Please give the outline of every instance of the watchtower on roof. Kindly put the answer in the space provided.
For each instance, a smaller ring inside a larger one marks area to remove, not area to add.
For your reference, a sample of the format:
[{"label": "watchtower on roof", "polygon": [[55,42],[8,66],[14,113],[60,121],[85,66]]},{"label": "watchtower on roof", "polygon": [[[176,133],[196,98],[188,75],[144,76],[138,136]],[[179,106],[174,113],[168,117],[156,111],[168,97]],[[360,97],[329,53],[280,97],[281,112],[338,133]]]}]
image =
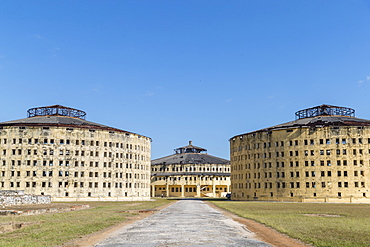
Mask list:
[{"label": "watchtower on roof", "polygon": [[207,150],[203,148],[194,146],[192,145],[192,141],[189,141],[189,145],[175,149],[174,150],[177,154],[186,153],[196,153],[207,152]]},{"label": "watchtower on roof", "polygon": [[308,118],[312,117],[321,116],[343,116],[354,117],[355,115],[355,110],[351,108],[350,108],[328,105],[323,104],[323,105],[318,106],[298,111],[295,113],[296,119]]},{"label": "watchtower on roof", "polygon": [[28,115],[28,118],[32,117],[41,116],[61,116],[72,117],[76,118],[85,119],[86,115],[86,112],[76,109],[59,105],[51,105],[53,106],[48,106],[42,107],[32,108],[27,111]]}]

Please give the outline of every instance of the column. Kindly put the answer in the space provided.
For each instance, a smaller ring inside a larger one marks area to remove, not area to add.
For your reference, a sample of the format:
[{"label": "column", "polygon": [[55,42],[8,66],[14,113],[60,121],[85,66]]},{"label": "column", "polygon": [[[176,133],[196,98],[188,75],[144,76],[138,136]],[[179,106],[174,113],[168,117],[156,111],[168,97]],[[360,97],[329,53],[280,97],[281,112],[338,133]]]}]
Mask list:
[{"label": "column", "polygon": [[185,197],[184,193],[185,191],[185,189],[184,184],[181,184],[181,197]]},{"label": "column", "polygon": [[197,192],[197,193],[196,197],[200,197],[200,186],[201,188],[200,184],[197,184],[197,190],[196,188]]},{"label": "column", "polygon": [[152,185],[151,187],[152,193],[152,197],[155,197],[155,185]]},{"label": "column", "polygon": [[213,194],[213,197],[216,197],[216,190],[215,177],[213,177],[212,181],[213,185],[212,183]]}]

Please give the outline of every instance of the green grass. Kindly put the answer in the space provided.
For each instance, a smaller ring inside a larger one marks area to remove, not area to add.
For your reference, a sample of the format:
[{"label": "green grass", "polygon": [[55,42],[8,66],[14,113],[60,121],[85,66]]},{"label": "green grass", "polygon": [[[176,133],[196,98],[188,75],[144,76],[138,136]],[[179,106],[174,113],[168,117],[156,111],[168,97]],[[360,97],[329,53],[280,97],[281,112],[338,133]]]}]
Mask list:
[{"label": "green grass", "polygon": [[[335,204],[313,203],[284,203],[262,202],[214,201],[209,201],[218,206],[245,218],[252,219],[271,227],[287,235],[305,242],[319,247],[324,246],[346,246],[350,247],[361,246],[370,246],[370,205],[366,204]],[[328,214],[339,215],[342,217],[330,217],[308,216],[303,214]]]},{"label": "green grass", "polygon": [[[32,222],[32,225],[9,233],[0,234],[0,246],[4,247],[9,246],[13,247],[20,246],[34,247],[47,246],[53,246],[60,245],[69,241],[100,230],[124,221],[127,216],[134,215],[123,211],[128,210],[138,210],[151,209],[171,202],[165,199],[156,199],[155,201],[125,202],[79,202],[75,204],[89,204],[91,208],[85,210],[61,213],[53,213],[29,216],[0,216],[0,223],[5,223],[10,222],[14,223],[21,222]],[[138,203],[138,205],[129,206],[128,204]]]}]

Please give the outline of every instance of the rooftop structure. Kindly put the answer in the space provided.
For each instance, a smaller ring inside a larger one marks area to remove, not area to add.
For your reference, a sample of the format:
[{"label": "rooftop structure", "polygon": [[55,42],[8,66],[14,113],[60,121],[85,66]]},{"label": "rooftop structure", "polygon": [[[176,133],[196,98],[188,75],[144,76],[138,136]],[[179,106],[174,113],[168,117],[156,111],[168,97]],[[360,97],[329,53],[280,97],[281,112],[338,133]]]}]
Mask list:
[{"label": "rooftop structure", "polygon": [[151,161],[151,165],[156,165],[185,164],[229,164],[228,160],[210,155],[204,152],[208,151],[204,148],[193,146],[191,141],[189,141],[189,145],[175,149],[174,148],[175,154],[161,158],[155,159]]},{"label": "rooftop structure", "polygon": [[309,118],[319,116],[343,116],[354,117],[355,115],[355,110],[350,108],[342,107],[327,105],[321,105],[315,107],[302,110],[298,111],[295,113],[296,117],[296,119]]},{"label": "rooftop structure", "polygon": [[42,107],[32,108],[27,111],[28,115],[28,117],[43,116],[60,116],[73,117],[83,119],[85,119],[86,113],[86,112],[72,108],[66,107],[59,105],[52,105],[54,106],[50,106]]},{"label": "rooftop structure", "polygon": [[206,154],[206,149],[195,146],[189,140],[189,145],[175,149],[174,148],[175,154],[157,159],[151,161],[152,172],[151,176],[152,196],[162,196],[201,197],[210,196],[213,197],[220,197],[229,192],[230,176],[230,165],[228,160]]}]

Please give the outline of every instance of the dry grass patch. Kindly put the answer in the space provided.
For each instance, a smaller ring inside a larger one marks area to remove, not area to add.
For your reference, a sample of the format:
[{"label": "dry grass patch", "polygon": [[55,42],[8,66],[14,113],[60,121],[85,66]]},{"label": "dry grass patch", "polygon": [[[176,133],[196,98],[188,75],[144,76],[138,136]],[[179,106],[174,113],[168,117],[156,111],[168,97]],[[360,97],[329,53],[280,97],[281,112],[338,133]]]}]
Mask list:
[{"label": "dry grass patch", "polygon": [[[101,230],[124,221],[134,213],[122,212],[128,208],[124,206],[134,202],[80,202],[74,204],[87,204],[91,207],[85,210],[59,213],[51,213],[38,215],[24,216],[0,216],[0,224],[19,224],[23,222],[30,222],[29,226],[21,228],[18,230],[11,232],[0,234],[0,246],[4,247],[25,246],[30,247],[35,246],[57,246],[72,240]],[[163,198],[158,200],[145,202],[135,202],[136,206],[129,206],[133,210],[150,210],[171,202]],[[59,203],[52,203],[57,206]]]},{"label": "dry grass patch", "polygon": [[370,205],[366,204],[341,204],[307,203],[285,203],[263,202],[215,201],[209,201],[216,205],[245,218],[252,219],[278,230],[280,232],[309,244],[317,246],[344,246],[348,247],[359,246],[369,246],[370,240]]}]

